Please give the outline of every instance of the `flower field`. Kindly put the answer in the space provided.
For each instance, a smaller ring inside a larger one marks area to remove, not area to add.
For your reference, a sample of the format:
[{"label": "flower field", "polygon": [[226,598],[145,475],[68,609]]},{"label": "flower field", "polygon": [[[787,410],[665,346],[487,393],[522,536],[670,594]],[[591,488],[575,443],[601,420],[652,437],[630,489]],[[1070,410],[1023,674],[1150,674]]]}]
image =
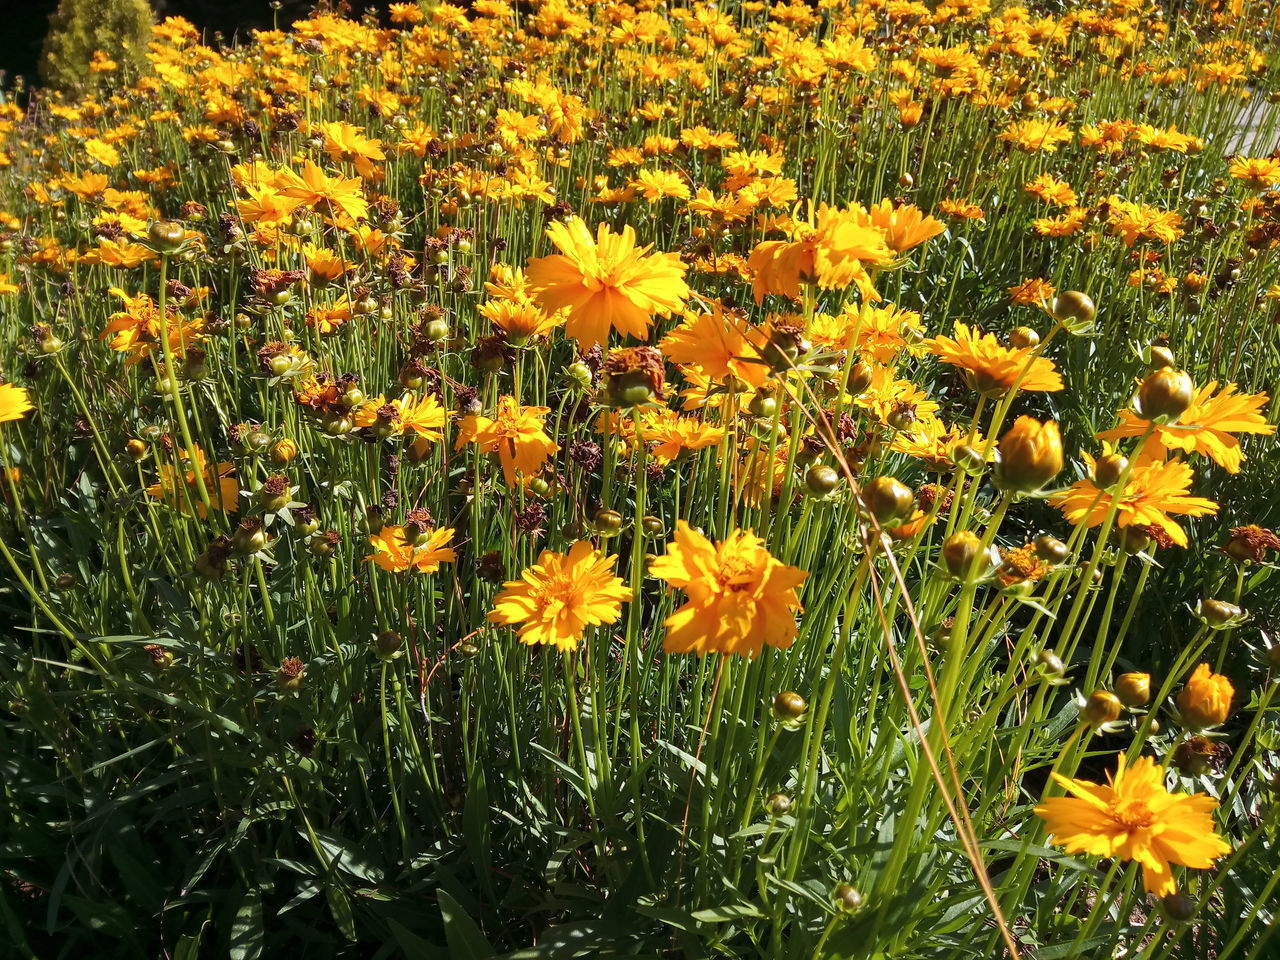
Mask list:
[{"label": "flower field", "polygon": [[1280,777],[1276,392],[1280,377],[1280,24],[1271,4],[1123,1],[999,5],[978,0],[706,3],[394,3],[381,23],[323,13],[221,46],[174,17],[157,25],[141,69],[99,51],[83,90],[31,92],[0,103],[0,667],[0,925],[13,957],[673,958],[1101,958],[1260,960],[1278,956]]}]

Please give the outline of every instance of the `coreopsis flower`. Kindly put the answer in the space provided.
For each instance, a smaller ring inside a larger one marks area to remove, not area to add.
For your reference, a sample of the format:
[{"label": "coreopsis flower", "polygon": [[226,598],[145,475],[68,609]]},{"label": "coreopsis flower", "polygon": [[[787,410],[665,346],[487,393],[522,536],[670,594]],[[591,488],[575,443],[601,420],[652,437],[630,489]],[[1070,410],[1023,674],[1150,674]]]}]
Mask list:
[{"label": "coreopsis flower", "polygon": [[1052,773],[1053,778],[1074,796],[1044,799],[1033,811],[1045,822],[1051,843],[1063,847],[1069,853],[1137,861],[1142,865],[1144,889],[1155,896],[1166,896],[1177,891],[1170,865],[1176,864],[1197,869],[1209,869],[1215,860],[1231,851],[1230,844],[1216,833],[1212,814],[1218,802],[1205,794],[1172,793],[1165,787],[1165,770],[1150,757],[1141,757],[1129,767],[1121,753],[1114,776],[1105,785]]},{"label": "coreopsis flower", "polygon": [[364,129],[345,122],[330,122],[319,125],[319,132],[324,138],[325,150],[333,161],[351,163],[362,178],[369,179],[375,176],[379,170],[378,164],[386,159],[380,140],[367,138],[362,134]]},{"label": "coreopsis flower", "polygon": [[1058,179],[1047,173],[1042,173],[1034,179],[1024,184],[1024,190],[1051,205],[1058,206],[1072,207],[1076,205],[1078,197],[1072,187],[1064,181]]},{"label": "coreopsis flower", "polygon": [[[158,306],[148,294],[131,296],[118,288],[112,288],[109,292],[123,300],[124,309],[110,315],[106,326],[99,339],[110,339],[110,346],[115,351],[128,354],[126,366],[136,365],[153,354],[164,352],[161,340],[162,325]],[[182,317],[172,305],[167,305],[165,324],[170,350],[179,357],[183,356],[188,348],[202,339],[203,319]]]},{"label": "coreopsis flower", "polygon": [[[1243,433],[1269,436],[1275,433],[1276,426],[1267,422],[1260,412],[1269,400],[1268,393],[1250,394],[1238,393],[1235,383],[1227,383],[1218,393],[1218,381],[1212,381],[1196,391],[1189,406],[1171,423],[1155,422],[1153,432],[1144,445],[1142,455],[1144,459],[1163,459],[1168,450],[1202,454],[1209,457],[1232,473],[1238,473],[1244,459],[1239,440],[1233,435]],[[1109,441],[1141,435],[1154,424],[1132,409],[1121,412],[1119,426],[1099,434],[1098,438]]]},{"label": "coreopsis flower", "polygon": [[883,232],[887,247],[896,253],[902,253],[943,233],[947,229],[944,223],[924,214],[918,207],[910,204],[895,205],[886,198],[868,208],[864,220]]},{"label": "coreopsis flower", "polygon": [[1057,292],[1054,286],[1050,281],[1043,278],[1030,278],[1019,284],[1008,288],[1011,302],[1018,305],[1040,305],[1051,301]]},{"label": "coreopsis flower", "polygon": [[607,343],[611,329],[643,340],[655,315],[664,317],[680,309],[690,292],[684,278],[686,268],[677,253],[650,253],[652,246],[637,247],[635,230],[627,225],[620,234],[601,223],[594,238],[582,219],[576,217],[549,225],[547,235],[561,253],[532,259],[526,271],[529,291],[548,313],[567,311],[566,332],[584,347]]},{"label": "coreopsis flower", "polygon": [[801,283],[814,283],[825,289],[843,289],[855,283],[866,299],[879,300],[867,267],[887,265],[893,260],[893,253],[886,241],[884,230],[871,225],[859,209],[842,209],[823,203],[808,220],[795,223],[786,231],[791,239],[760,242],[752,251],[747,263],[754,272],[753,291],[757,303],[762,302],[765,294],[777,294],[794,299],[799,297]]},{"label": "coreopsis flower", "polygon": [[374,551],[364,558],[373,561],[379,568],[391,572],[411,571],[420,574],[429,574],[437,571],[441,563],[453,563],[456,559],[456,552],[450,545],[455,531],[451,528],[428,530],[415,525],[410,529],[400,525],[382,526],[379,533],[370,535],[369,541]]},{"label": "coreopsis flower", "polygon": [[1238,562],[1265,563],[1269,551],[1280,550],[1280,538],[1273,530],[1254,524],[1234,527],[1230,532],[1230,538],[1222,550]]},{"label": "coreopsis flower", "polygon": [[651,454],[661,462],[673,462],[683,451],[696,451],[720,443],[726,434],[723,427],[712,425],[691,417],[678,415],[670,409],[663,408],[655,415],[647,415],[643,422],[643,436],[646,442],[653,444]]},{"label": "coreopsis flower", "polygon": [[551,408],[540,406],[522,406],[513,396],[503,396],[499,398],[497,414],[493,419],[476,413],[461,420],[455,449],[461,449],[466,443],[476,443],[482,450],[498,453],[507,486],[516,486],[519,474],[530,478],[539,471],[548,457],[561,448],[543,431],[543,419]]},{"label": "coreopsis flower", "polygon": [[615,622],[621,617],[621,603],[632,600],[632,593],[614,573],[617,557],[601,555],[589,541],[577,541],[566,554],[543,550],[534,565],[524,571],[518,580],[508,581],[494,599],[494,607],[487,616],[491,622],[512,626],[520,625],[517,632],[520,640],[527,645],[553,645],[565,653],[577,648],[587,627]]},{"label": "coreopsis flower", "polygon": [[306,160],[301,175],[286,169],[279,172],[278,179],[281,191],[285,196],[297,199],[304,205],[323,213],[333,215],[344,214],[352,220],[365,219],[368,215],[368,203],[362,195],[362,184],[360,178],[347,178],[337,175],[331,177],[312,161]]},{"label": "coreopsis flower", "polygon": [[[1176,545],[1186,547],[1188,542],[1185,531],[1168,515],[1202,516],[1215,513],[1219,507],[1214,501],[1189,495],[1193,472],[1190,466],[1180,461],[1152,462],[1135,466],[1118,497],[1115,524],[1120,530],[1130,526],[1158,528]],[[1109,510],[1112,497],[1094,482],[1095,459],[1085,452],[1090,474],[1067,489],[1050,497],[1050,502],[1060,509],[1069,522],[1094,527],[1103,523]]]},{"label": "coreopsis flower", "polygon": [[1004,347],[994,336],[956,321],[954,337],[939,336],[926,341],[927,347],[944,362],[964,369],[972,387],[980,392],[1003,393],[1015,387],[1023,391],[1057,392],[1063,389],[1063,382],[1052,360],[1035,355],[1035,347]]},{"label": "coreopsis flower", "polygon": [[1171,244],[1183,235],[1183,219],[1176,211],[1164,211],[1152,206],[1124,200],[1114,195],[1106,200],[1107,224],[1112,233],[1120,237],[1127,247],[1131,247],[1139,240],[1150,240],[1165,244]]},{"label": "coreopsis flower", "polygon": [[766,645],[789,648],[798,633],[795,615],[801,609],[796,590],[809,575],[804,571],[781,562],[771,555],[760,538],[749,531],[736,530],[724,541],[716,544],[681,520],[678,524],[673,544],[650,564],[649,573],[684,591],[688,601],[665,620],[664,650],[668,652],[735,653],[754,656]]},{"label": "coreopsis flower", "polygon": [[1055,153],[1060,144],[1071,141],[1073,135],[1069,127],[1061,122],[1032,118],[1010,122],[998,138],[1028,152],[1036,152]]},{"label": "coreopsis flower", "polygon": [[1178,696],[1177,702],[1179,717],[1186,726],[1194,730],[1202,730],[1218,726],[1225,722],[1230,713],[1231,702],[1235,691],[1227,677],[1213,672],[1207,664],[1201,663],[1196,668]]},{"label": "coreopsis flower", "polygon": [[378,428],[381,424],[387,427],[385,435],[405,435],[417,440],[432,442],[440,440],[442,436],[441,429],[447,421],[447,414],[434,394],[429,393],[421,396],[408,393],[388,403],[383,395],[366,401],[354,412],[353,421],[356,426]]},{"label": "coreopsis flower", "polygon": [[26,388],[10,383],[0,383],[0,423],[18,420],[24,418],[33,407]]},{"label": "coreopsis flower", "polygon": [[770,368],[760,359],[768,337],[739,313],[726,311],[719,302],[713,304],[710,312],[689,316],[658,343],[659,347],[670,361],[680,365],[697,365],[703,374],[725,384],[731,380],[755,388],[763,387],[770,375]]},{"label": "coreopsis flower", "polygon": [[205,520],[209,512],[199,494],[199,477],[203,482],[211,507],[226,513],[237,512],[240,487],[236,478],[234,464],[227,462],[209,463],[205,454],[199,446],[193,445],[192,451],[179,450],[178,456],[182,466],[167,462],[160,463],[158,482],[145,488],[147,495],[161,501],[185,514],[193,514]]},{"label": "coreopsis flower", "polygon": [[1231,163],[1228,170],[1229,176],[1243,181],[1248,188],[1257,191],[1265,190],[1280,183],[1280,160],[1273,158],[1256,158],[1236,157]]},{"label": "coreopsis flower", "polygon": [[545,336],[565,321],[564,312],[549,314],[530,298],[524,297],[519,299],[496,299],[488,300],[478,308],[478,312],[507,334],[507,340],[518,347],[536,336]]}]

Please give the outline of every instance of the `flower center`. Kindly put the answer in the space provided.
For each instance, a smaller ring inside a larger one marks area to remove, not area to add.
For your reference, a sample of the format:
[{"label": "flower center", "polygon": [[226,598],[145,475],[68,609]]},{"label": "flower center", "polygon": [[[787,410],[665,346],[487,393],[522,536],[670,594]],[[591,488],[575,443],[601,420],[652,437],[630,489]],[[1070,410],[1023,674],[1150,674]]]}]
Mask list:
[{"label": "flower center", "polygon": [[1143,800],[1137,799],[1120,801],[1113,808],[1111,815],[1113,820],[1130,832],[1150,826],[1154,821],[1154,814]]}]

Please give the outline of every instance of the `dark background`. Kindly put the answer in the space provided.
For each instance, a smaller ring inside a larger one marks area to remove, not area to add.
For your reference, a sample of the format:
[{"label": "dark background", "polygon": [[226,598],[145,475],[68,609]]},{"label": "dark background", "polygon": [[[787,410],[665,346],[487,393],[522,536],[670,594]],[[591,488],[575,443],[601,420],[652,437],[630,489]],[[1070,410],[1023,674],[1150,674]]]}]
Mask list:
[{"label": "dark background", "polygon": [[[274,16],[282,27],[308,14],[318,4],[313,0],[283,0],[279,12],[273,11],[268,0],[156,0],[152,4],[158,20],[166,16],[182,16],[194,23],[211,40],[215,31],[229,39],[239,34],[246,35],[250,29],[272,27]],[[40,50],[48,27],[48,19],[59,0],[0,0],[0,67],[9,82],[16,74],[36,83]],[[343,8],[357,16],[365,9],[383,9],[389,0],[350,0],[344,3],[328,3],[330,7]]]}]

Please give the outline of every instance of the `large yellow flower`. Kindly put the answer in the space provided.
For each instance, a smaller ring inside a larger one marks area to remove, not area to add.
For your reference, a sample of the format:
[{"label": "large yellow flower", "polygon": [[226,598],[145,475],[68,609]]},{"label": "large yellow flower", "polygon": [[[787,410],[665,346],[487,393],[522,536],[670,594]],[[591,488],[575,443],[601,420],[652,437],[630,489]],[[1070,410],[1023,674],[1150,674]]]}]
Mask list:
[{"label": "large yellow flower", "polygon": [[30,401],[28,392],[25,388],[9,383],[0,383],[0,423],[22,419],[34,407]]},{"label": "large yellow flower", "polygon": [[507,582],[495,598],[493,610],[487,615],[490,621],[506,625],[522,624],[518,631],[519,640],[530,645],[554,645],[563,652],[576,649],[587,626],[617,622],[621,613],[621,604],[632,599],[632,595],[621,579],[613,575],[616,557],[599,555],[589,541],[577,541],[566,555],[544,550],[533,566],[523,572],[520,579]]},{"label": "large yellow flower", "polygon": [[538,406],[521,406],[513,396],[504,396],[499,399],[497,416],[493,419],[482,415],[467,416],[461,421],[455,449],[459,449],[467,443],[474,442],[486,450],[498,453],[507,486],[516,486],[517,472],[529,478],[540,470],[547,457],[559,450],[559,446],[547,436],[543,429],[543,418],[551,408]]},{"label": "large yellow flower", "polygon": [[284,195],[298,200],[305,205],[332,216],[344,214],[352,220],[365,219],[368,214],[368,203],[362,195],[362,184],[359,178],[347,178],[337,175],[331,177],[312,161],[307,160],[300,175],[288,170],[280,170],[279,181]]},{"label": "large yellow flower", "polygon": [[981,392],[1005,393],[1016,385],[1022,391],[1056,392],[1063,389],[1063,382],[1052,360],[1035,355],[1032,347],[1015,348],[1002,346],[994,335],[970,328],[957,320],[954,337],[939,336],[926,341],[928,348],[944,362],[965,369],[972,387]]},{"label": "large yellow flower", "polygon": [[[1214,396],[1219,382],[1213,381],[1198,389],[1191,404],[1179,417],[1176,423],[1157,423],[1142,452],[1143,459],[1163,459],[1167,449],[1206,455],[1232,473],[1238,473],[1244,457],[1238,440],[1233,434],[1243,433],[1271,435],[1276,431],[1275,425],[1269,424],[1259,411],[1270,400],[1267,393],[1251,394],[1238,393],[1235,383],[1228,383]],[[1117,427],[1098,435],[1100,439],[1113,440],[1142,435],[1152,424],[1133,411],[1125,410]]]},{"label": "large yellow flower", "polygon": [[547,235],[561,253],[530,260],[527,271],[528,289],[548,313],[568,310],[566,332],[585,348],[598,344],[607,344],[610,330],[645,340],[653,315],[666,316],[680,309],[690,292],[684,278],[685,266],[677,253],[649,253],[651,246],[637,247],[635,231],[628,225],[618,234],[601,223],[594,238],[584,221],[576,217],[549,225]]},{"label": "large yellow flower", "polygon": [[442,562],[455,562],[456,552],[448,545],[452,540],[455,531],[451,528],[443,528],[432,531],[422,531],[411,543],[402,525],[383,526],[379,533],[370,535],[369,539],[374,552],[366,556],[365,560],[372,560],[379,568],[391,572],[413,571],[420,574],[434,573]]},{"label": "large yellow flower", "polygon": [[396,435],[407,434],[424,441],[431,442],[440,440],[442,436],[440,430],[446,422],[447,414],[433,393],[419,396],[406,392],[402,397],[389,403],[380,395],[365,402],[354,414],[355,426],[383,428],[383,435]]},{"label": "large yellow flower", "polygon": [[682,365],[697,365],[703,374],[723,383],[731,379],[755,388],[763,386],[769,378],[770,368],[760,359],[767,337],[741,316],[724,310],[721,304],[715,303],[711,312],[689,317],[660,341],[659,347],[671,362]]},{"label": "large yellow flower", "polygon": [[[1215,513],[1219,507],[1213,501],[1189,495],[1193,472],[1190,466],[1180,461],[1155,462],[1135,466],[1119,498],[1115,522],[1120,529],[1130,526],[1159,528],[1178,546],[1187,547],[1187,533],[1167,515],[1178,514],[1194,517]],[[1090,528],[1102,524],[1109,510],[1111,494],[1100,490],[1092,479],[1095,463],[1094,458],[1085,453],[1091,477],[1079,480],[1066,490],[1049,498],[1050,502],[1059,508],[1072,524],[1086,523]]]},{"label": "large yellow flower", "polygon": [[667,652],[736,653],[755,656],[765,644],[787,649],[798,635],[795,613],[801,609],[796,590],[809,574],[772,557],[761,539],[749,531],[735,530],[725,541],[716,544],[681,520],[678,524],[674,543],[650,564],[649,573],[686,592],[688,601],[665,620],[664,648]]},{"label": "large yellow flower", "polygon": [[884,232],[886,245],[894,252],[904,252],[941,234],[947,229],[945,224],[930,216],[926,216],[917,206],[905,204],[895,207],[890,199],[886,198],[870,207],[865,216],[864,221]]},{"label": "large yellow flower", "polygon": [[1216,833],[1212,814],[1218,802],[1205,794],[1172,793],[1165,788],[1165,770],[1149,757],[1141,757],[1129,768],[1122,753],[1118,758],[1117,770],[1108,785],[1053,775],[1074,797],[1047,798],[1033,811],[1044,820],[1052,842],[1074,853],[1136,861],[1142,865],[1145,891],[1161,897],[1177,892],[1171,867],[1172,863],[1203,870],[1212,867],[1214,860],[1230,852],[1230,844]]},{"label": "large yellow flower", "polygon": [[893,253],[886,241],[886,232],[871,223],[868,214],[860,208],[842,209],[823,203],[808,221],[796,223],[789,229],[790,240],[765,241],[756,245],[748,260],[749,267],[754,271],[753,292],[758,304],[766,294],[779,294],[793,299],[799,297],[801,282],[814,283],[825,289],[844,289],[855,283],[865,299],[879,300],[866,266],[882,266],[892,262]]}]

